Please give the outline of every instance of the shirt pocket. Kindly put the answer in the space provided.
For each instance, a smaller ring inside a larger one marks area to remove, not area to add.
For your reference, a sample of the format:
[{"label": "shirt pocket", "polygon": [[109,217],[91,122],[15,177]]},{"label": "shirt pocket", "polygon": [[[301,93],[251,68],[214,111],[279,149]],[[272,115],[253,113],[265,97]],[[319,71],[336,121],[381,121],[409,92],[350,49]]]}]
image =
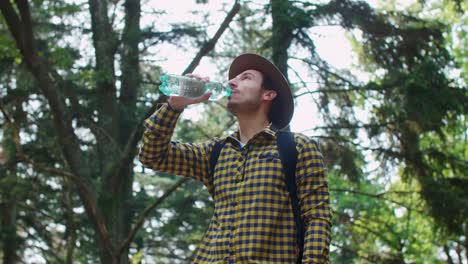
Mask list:
[{"label": "shirt pocket", "polygon": [[284,180],[283,168],[279,154],[275,149],[271,151],[264,151],[255,156],[250,162],[247,168],[246,187],[256,195],[263,197],[267,196],[284,197],[287,192]]},{"label": "shirt pocket", "polygon": [[273,161],[279,161],[280,157],[279,158],[279,153],[276,151],[267,151],[269,152],[264,152],[260,153],[257,157],[259,161],[260,160],[264,162]]}]

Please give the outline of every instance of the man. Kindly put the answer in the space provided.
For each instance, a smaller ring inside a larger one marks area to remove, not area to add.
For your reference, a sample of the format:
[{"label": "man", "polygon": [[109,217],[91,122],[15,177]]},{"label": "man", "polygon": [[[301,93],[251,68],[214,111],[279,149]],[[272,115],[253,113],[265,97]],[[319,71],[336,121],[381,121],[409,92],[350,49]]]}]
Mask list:
[{"label": "man", "polygon": [[[259,55],[246,53],[235,58],[229,69],[229,85],[232,89],[232,93],[228,100],[228,109],[238,119],[239,131],[224,139],[216,138],[200,144],[171,142],[171,138],[178,117],[187,105],[207,101],[210,93],[198,98],[169,97],[168,103],[161,106],[145,123],[146,129],[139,158],[143,165],[158,171],[194,178],[203,182],[213,197],[215,208],[213,217],[195,258],[195,263],[296,263],[297,255],[296,230],[291,203],[284,179],[284,175],[276,141],[277,130],[288,126],[293,114],[293,98],[287,80],[271,62]],[[328,252],[330,240],[330,219],[329,196],[322,156],[315,142],[302,134],[294,134],[298,155],[295,173],[298,197],[302,219],[305,225],[305,242],[302,263],[328,263]],[[210,157],[214,145],[220,141],[224,141],[214,172],[211,173]],[[204,80],[197,76],[191,76]]]}]

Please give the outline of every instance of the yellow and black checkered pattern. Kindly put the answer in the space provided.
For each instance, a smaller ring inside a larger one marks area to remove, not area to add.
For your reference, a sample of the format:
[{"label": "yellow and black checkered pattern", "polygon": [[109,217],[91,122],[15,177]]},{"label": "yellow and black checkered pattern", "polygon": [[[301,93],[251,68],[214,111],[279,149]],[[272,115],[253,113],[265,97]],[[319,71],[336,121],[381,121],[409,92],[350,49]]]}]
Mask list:
[{"label": "yellow and black checkered pattern", "polygon": [[[185,176],[200,180],[205,184],[213,197],[215,205],[215,211],[208,230],[197,253],[195,263],[295,263],[296,258],[295,225],[289,194],[284,179],[284,174],[276,143],[275,132],[268,128],[259,133],[242,148],[239,143],[237,134],[228,137],[219,157],[213,178],[210,174],[210,153],[216,141],[223,140],[216,138],[199,144],[171,142],[171,138],[180,113],[163,104],[145,123],[146,129],[140,151],[139,158],[144,166],[167,173]],[[302,215],[306,228],[303,263],[328,263],[328,251],[331,238],[330,231],[330,219],[329,194],[322,156],[315,141],[301,134],[295,134],[296,147],[299,153],[296,170],[296,179]]]}]

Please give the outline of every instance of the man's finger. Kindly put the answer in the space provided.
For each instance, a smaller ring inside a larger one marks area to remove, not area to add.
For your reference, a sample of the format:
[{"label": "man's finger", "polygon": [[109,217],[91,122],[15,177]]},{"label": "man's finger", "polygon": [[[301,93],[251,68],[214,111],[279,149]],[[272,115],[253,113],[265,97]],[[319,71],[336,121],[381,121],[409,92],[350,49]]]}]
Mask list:
[{"label": "man's finger", "polygon": [[207,93],[197,98],[196,99],[196,103],[204,102],[208,100],[212,93],[210,92]]},{"label": "man's finger", "polygon": [[210,78],[205,76],[206,77],[202,77],[201,75],[191,73],[187,73],[186,75],[185,73],[185,76],[190,78],[194,78],[203,82],[209,82],[210,80]]}]

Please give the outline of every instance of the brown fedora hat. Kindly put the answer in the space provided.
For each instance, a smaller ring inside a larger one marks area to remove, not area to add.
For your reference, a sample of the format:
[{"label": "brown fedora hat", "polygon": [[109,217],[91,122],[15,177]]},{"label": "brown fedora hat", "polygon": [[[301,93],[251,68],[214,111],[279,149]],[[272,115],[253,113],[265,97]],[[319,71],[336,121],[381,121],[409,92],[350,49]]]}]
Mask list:
[{"label": "brown fedora hat", "polygon": [[271,110],[272,112],[270,116],[272,124],[278,129],[282,129],[288,125],[293,115],[294,109],[294,105],[293,98],[288,81],[275,65],[267,59],[259,55],[251,53],[246,53],[240,55],[233,60],[229,69],[229,80],[232,79],[246,70],[253,69],[261,72],[269,77],[275,86],[274,89],[278,94],[276,101],[273,105]]}]

